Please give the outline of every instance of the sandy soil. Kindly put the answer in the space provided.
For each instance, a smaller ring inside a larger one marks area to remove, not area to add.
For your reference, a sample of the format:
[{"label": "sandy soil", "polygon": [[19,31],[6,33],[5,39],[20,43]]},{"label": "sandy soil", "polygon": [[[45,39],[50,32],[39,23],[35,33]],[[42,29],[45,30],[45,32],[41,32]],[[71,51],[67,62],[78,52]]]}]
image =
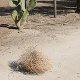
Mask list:
[{"label": "sandy soil", "polygon": [[[2,24],[12,25],[14,24],[10,16],[11,15],[1,15],[1,11],[0,14],[0,80],[45,80],[80,80],[80,15],[75,13],[64,14],[60,16],[59,14],[56,19],[51,15],[40,14],[36,13],[35,15],[30,15],[28,18],[27,24],[25,25],[23,30],[20,33],[18,30],[12,29],[7,28],[9,27],[2,26]],[[48,71],[43,74],[38,75],[28,74],[29,73],[25,74],[24,72],[14,71],[9,65],[9,63],[13,61],[17,61],[24,52],[33,47],[35,47],[42,50],[52,61],[52,65],[53,65],[52,69]],[[5,0],[3,0],[3,2],[0,1],[0,4],[4,3]],[[0,5],[0,7],[5,7],[2,5]],[[4,4],[7,5],[7,2]]]}]

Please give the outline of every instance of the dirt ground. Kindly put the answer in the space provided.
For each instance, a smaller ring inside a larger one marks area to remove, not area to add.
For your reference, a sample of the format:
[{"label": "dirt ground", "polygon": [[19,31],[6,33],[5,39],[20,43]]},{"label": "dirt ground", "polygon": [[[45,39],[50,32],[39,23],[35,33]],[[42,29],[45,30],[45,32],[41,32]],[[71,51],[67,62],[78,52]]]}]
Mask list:
[{"label": "dirt ground", "polygon": [[[46,13],[47,14],[39,13],[31,13],[27,20],[23,30],[20,33],[18,30],[14,29],[10,29],[9,27],[14,24],[14,23],[10,15],[10,8],[8,5],[8,1],[4,0],[0,0],[0,80],[45,80],[80,80],[80,14],[74,13],[75,12],[63,14],[59,15],[58,13],[57,18],[54,18],[54,15]],[[40,49],[47,54],[53,62],[53,64],[52,62],[53,67],[52,69],[48,71],[43,74],[38,75],[26,74],[24,72],[14,71],[9,65],[9,63],[13,61],[17,61],[20,57],[26,51],[30,48],[34,48],[32,47],[36,47]],[[51,12],[52,12],[52,9],[48,11]]]}]

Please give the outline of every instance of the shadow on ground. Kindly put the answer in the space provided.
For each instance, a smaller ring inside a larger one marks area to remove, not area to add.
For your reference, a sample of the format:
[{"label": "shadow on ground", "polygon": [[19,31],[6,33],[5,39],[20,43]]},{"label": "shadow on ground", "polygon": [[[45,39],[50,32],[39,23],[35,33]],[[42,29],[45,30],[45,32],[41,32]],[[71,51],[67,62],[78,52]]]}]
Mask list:
[{"label": "shadow on ground", "polygon": [[[50,7],[45,6],[47,7],[43,6],[41,7],[37,7],[31,11],[30,12],[31,15],[35,15],[36,13],[39,14],[54,15],[54,7],[52,7],[48,6]],[[73,9],[69,8],[59,7],[57,9],[57,13],[58,15],[70,13],[75,13],[76,9],[77,8],[71,8]],[[73,11],[72,12],[72,10],[73,10]]]},{"label": "shadow on ground", "polygon": [[[30,10],[30,14],[34,15],[34,14],[38,13],[43,14],[54,15],[54,1],[38,1],[38,3],[44,3],[44,7],[42,4],[40,7],[37,7],[31,11]],[[74,13],[70,10],[74,10],[75,13],[76,9],[76,1],[72,0],[74,1],[68,0],[69,1],[63,0],[65,1],[57,1],[57,14],[59,15],[68,13],[68,11],[72,13]],[[45,6],[45,3],[51,4],[53,6]]]},{"label": "shadow on ground", "polygon": [[25,68],[22,64],[15,61],[9,63],[9,67],[14,71],[16,72],[20,72],[24,74],[24,75],[28,74],[35,75],[39,75],[36,73],[34,73],[30,71],[30,70]]},{"label": "shadow on ground", "polygon": [[0,16],[5,16],[10,15],[13,9],[14,8],[8,7],[0,7]]},{"label": "shadow on ground", "polygon": [[11,26],[7,24],[0,24],[0,27],[5,28],[18,30],[19,28],[14,25]]}]

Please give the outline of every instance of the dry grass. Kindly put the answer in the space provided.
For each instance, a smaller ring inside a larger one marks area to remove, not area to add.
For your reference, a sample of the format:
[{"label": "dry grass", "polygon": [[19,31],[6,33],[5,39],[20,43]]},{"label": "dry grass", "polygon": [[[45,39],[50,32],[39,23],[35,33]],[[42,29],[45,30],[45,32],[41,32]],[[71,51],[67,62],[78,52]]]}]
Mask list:
[{"label": "dry grass", "polygon": [[20,60],[19,61],[22,66],[23,67],[24,67],[26,71],[29,71],[29,73],[35,73],[40,74],[38,73],[43,73],[49,70],[51,66],[47,57],[45,56],[40,52],[36,50],[31,51],[33,52],[28,52],[27,54],[27,52],[21,56]]}]

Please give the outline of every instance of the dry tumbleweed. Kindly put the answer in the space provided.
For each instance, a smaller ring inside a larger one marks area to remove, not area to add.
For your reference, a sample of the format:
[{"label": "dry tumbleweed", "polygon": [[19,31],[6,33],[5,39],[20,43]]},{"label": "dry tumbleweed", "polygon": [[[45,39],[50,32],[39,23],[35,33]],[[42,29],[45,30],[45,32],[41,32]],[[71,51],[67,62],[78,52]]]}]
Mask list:
[{"label": "dry tumbleweed", "polygon": [[25,70],[29,71],[31,73],[38,73],[36,74],[41,73],[43,73],[48,70],[49,70],[51,66],[49,61],[47,57],[42,53],[36,50],[34,50],[31,52],[23,54],[19,60],[19,63],[23,66],[21,67],[25,68]]}]

